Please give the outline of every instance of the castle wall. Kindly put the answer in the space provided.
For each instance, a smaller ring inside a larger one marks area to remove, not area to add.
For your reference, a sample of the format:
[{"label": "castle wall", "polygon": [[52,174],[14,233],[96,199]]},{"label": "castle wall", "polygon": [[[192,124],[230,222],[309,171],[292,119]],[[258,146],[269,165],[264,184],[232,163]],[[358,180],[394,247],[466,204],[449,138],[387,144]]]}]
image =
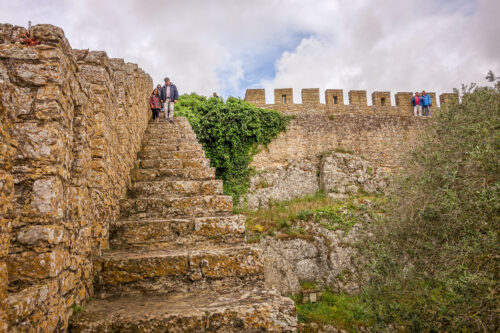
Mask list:
[{"label": "castle wall", "polygon": [[42,42],[38,46],[22,46],[18,27],[0,24],[0,109],[1,124],[0,195],[8,205],[0,204],[0,226],[2,233],[0,240],[0,266],[7,266],[0,275],[0,295],[6,315],[0,317],[0,328],[6,316],[9,332],[48,331],[63,331],[72,312],[72,304],[79,304],[92,295],[93,257],[107,247],[108,227],[118,214],[118,200],[125,193],[130,169],[133,165],[149,116],[147,100],[152,88],[152,79],[135,65],[126,63],[118,59],[109,59],[104,52],[73,51],[60,28],[48,25],[36,25],[30,33]]},{"label": "castle wall", "polygon": [[425,121],[415,117],[391,115],[359,114],[340,113],[336,114],[321,114],[299,114],[290,121],[286,132],[281,133],[278,138],[272,141],[269,145],[254,156],[252,164],[259,171],[278,168],[294,160],[314,159],[324,152],[335,150],[346,150],[362,156],[376,166],[391,170],[398,167],[398,159],[407,149],[413,137]]},{"label": "castle wall", "polygon": [[[372,105],[368,106],[366,100],[367,92],[362,90],[348,92],[349,104],[344,104],[343,91],[330,89],[325,91],[325,104],[318,102],[319,90],[306,89],[302,91],[303,104],[283,103],[278,99],[274,104],[257,103],[257,106],[282,112],[293,116],[286,130],[254,156],[251,166],[259,172],[252,178],[250,191],[247,197],[249,208],[265,207],[268,200],[282,200],[313,193],[319,188],[319,181],[315,175],[319,173],[319,161],[321,156],[330,151],[350,152],[362,157],[375,168],[388,172],[395,170],[400,166],[400,159],[413,143],[417,133],[425,126],[427,118],[413,117],[413,107],[411,103],[412,93],[396,93],[396,106],[392,106],[390,92],[372,92]],[[260,89],[260,101],[266,98]],[[262,179],[267,179],[265,187],[261,186]],[[280,89],[275,95],[281,95],[284,90]],[[279,186],[287,181],[288,186]],[[433,103],[435,107],[435,94],[433,94]]]}]

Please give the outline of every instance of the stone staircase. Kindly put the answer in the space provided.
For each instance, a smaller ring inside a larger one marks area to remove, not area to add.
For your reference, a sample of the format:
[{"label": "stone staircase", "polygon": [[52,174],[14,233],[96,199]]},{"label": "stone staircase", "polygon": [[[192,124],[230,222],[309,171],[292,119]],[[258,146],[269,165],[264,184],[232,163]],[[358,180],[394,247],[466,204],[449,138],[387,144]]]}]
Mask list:
[{"label": "stone staircase", "polygon": [[110,250],[103,253],[94,263],[96,296],[86,307],[85,311],[72,317],[70,332],[290,332],[296,329],[296,315],[293,301],[279,295],[275,290],[266,290],[263,281],[263,264],[260,250],[244,244],[244,216],[232,215],[232,198],[222,194],[222,180],[215,180],[215,170],[211,167],[186,118],[176,118],[174,123],[150,123],[144,137],[142,150],[138,155],[137,168],[132,171],[132,184],[126,198],[121,200],[121,219],[110,226]]}]

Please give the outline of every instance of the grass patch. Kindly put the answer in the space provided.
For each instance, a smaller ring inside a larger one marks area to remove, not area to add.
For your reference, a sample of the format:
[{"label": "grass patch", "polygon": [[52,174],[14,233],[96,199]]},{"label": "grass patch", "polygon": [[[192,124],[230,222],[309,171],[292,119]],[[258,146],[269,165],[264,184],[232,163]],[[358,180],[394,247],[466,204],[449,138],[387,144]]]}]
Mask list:
[{"label": "grass patch", "polygon": [[291,297],[294,301],[296,306],[298,319],[298,323],[317,323],[323,325],[331,325],[337,328],[341,328],[355,333],[359,327],[368,327],[372,325],[374,316],[371,309],[363,301],[361,297],[356,295],[336,294],[329,291],[324,291],[319,301],[315,303],[304,303],[302,294],[296,295]]},{"label": "grass patch", "polygon": [[72,306],[73,314],[73,315],[77,315],[85,311],[85,307],[80,304],[75,303],[74,302]]},{"label": "grass patch", "polygon": [[348,232],[357,223],[363,223],[366,212],[371,218],[383,212],[383,204],[386,200],[384,196],[376,194],[359,193],[345,198],[344,200],[331,200],[321,190],[313,195],[309,195],[303,197],[281,202],[271,202],[268,208],[254,211],[241,208],[238,212],[246,215],[246,229],[251,234],[250,241],[256,241],[255,234],[274,236],[283,239],[298,238],[313,239],[309,232],[301,227],[301,222],[307,221],[316,223],[329,230],[341,230]]}]

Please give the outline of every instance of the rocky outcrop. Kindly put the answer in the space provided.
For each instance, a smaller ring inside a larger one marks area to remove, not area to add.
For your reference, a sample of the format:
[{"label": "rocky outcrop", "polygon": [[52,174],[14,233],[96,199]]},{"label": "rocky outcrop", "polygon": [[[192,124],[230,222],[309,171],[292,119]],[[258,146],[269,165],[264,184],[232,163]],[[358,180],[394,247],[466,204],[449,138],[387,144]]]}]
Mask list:
[{"label": "rocky outcrop", "polygon": [[354,194],[361,190],[369,193],[384,192],[388,186],[389,180],[389,175],[382,169],[375,167],[370,163],[362,158],[351,154],[334,152],[329,154],[324,155],[321,159],[319,167],[319,180],[320,188],[332,198],[338,198],[348,194]]},{"label": "rocky outcrop", "polygon": [[267,208],[270,201],[283,201],[315,193],[319,190],[323,190],[333,199],[343,198],[348,194],[354,194],[361,190],[372,193],[385,191],[389,182],[389,175],[384,169],[376,167],[371,163],[359,156],[350,153],[330,152],[309,160],[290,160],[283,166],[273,169],[258,171],[251,179],[250,188],[247,197],[247,201],[249,209]]},{"label": "rocky outcrop", "polygon": [[327,288],[333,291],[350,293],[359,290],[359,280],[357,275],[356,250],[353,245],[358,238],[362,229],[360,225],[355,226],[349,233],[339,230],[328,230],[313,222],[304,222],[300,225],[314,239],[278,239],[268,236],[260,241],[259,246],[263,250],[265,279],[267,286],[276,288],[281,293],[285,295],[296,294],[302,291],[301,282],[314,282],[320,289]]},{"label": "rocky outcrop", "polygon": [[186,118],[176,118],[174,123],[151,123],[146,133],[137,167],[132,172],[133,183],[126,198],[121,200],[120,220],[111,224],[110,241],[112,248],[96,259],[96,299],[87,304],[87,309],[72,320],[70,332],[83,332],[137,331],[146,332],[253,332],[260,331],[289,332],[296,329],[295,307],[292,300],[279,295],[276,290],[263,288],[264,266],[259,248],[246,245],[244,241],[244,216],[232,215],[232,198],[222,194],[222,180],[215,180],[215,170],[211,167]]},{"label": "rocky outcrop", "polygon": [[318,172],[318,161],[302,160],[300,161],[290,161],[289,164],[267,171],[260,172],[251,178],[249,194],[247,196],[248,207],[252,209],[260,208],[267,208],[270,200],[274,200],[279,201],[288,200],[299,197],[319,191]]},{"label": "rocky outcrop", "polygon": [[151,78],[135,65],[126,63],[119,59],[109,59],[104,52],[76,51],[72,49],[61,29],[50,25],[38,25],[30,28],[31,37],[40,41],[39,45],[29,46],[22,43],[26,29],[2,23],[0,27],[0,212],[0,297],[3,311],[0,311],[0,330],[12,332],[62,331],[67,327],[72,305],[81,303],[93,293],[93,258],[107,247],[108,226],[118,216],[119,200],[125,192],[129,179],[129,169],[133,166],[149,116],[147,100],[152,87]]}]

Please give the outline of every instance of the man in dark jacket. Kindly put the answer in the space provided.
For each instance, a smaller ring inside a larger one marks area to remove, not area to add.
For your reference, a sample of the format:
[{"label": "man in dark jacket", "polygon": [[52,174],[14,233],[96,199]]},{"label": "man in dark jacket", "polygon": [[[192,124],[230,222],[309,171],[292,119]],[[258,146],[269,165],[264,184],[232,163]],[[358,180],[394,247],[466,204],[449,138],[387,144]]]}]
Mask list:
[{"label": "man in dark jacket", "polygon": [[167,76],[164,80],[165,84],[161,90],[161,100],[164,104],[165,114],[165,121],[170,120],[168,121],[173,122],[174,107],[178,100],[178,91],[175,85],[171,83],[169,78]]}]

